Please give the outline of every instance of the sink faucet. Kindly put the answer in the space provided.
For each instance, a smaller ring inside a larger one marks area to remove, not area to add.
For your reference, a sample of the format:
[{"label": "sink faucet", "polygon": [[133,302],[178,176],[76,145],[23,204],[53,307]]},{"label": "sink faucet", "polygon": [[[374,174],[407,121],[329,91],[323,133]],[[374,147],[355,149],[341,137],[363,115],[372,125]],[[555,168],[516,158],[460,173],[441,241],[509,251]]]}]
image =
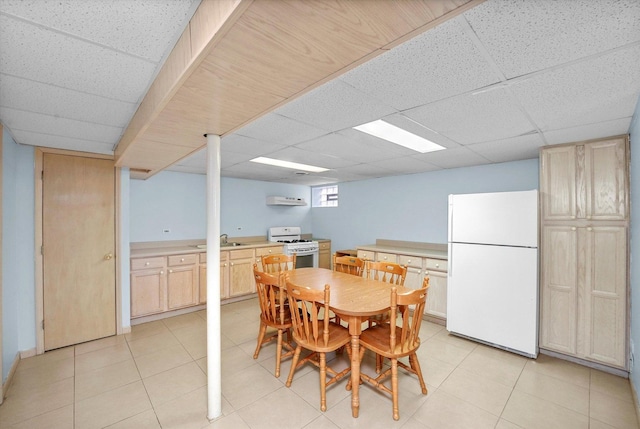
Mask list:
[{"label": "sink faucet", "polygon": [[227,244],[228,235],[226,234],[222,234],[220,237],[220,244]]}]

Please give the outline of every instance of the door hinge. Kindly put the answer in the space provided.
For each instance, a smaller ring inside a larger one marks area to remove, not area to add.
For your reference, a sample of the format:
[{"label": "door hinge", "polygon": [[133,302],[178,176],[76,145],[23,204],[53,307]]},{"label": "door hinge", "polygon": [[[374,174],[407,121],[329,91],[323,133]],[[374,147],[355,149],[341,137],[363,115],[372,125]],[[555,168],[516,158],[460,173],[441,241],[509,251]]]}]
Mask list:
[{"label": "door hinge", "polygon": [[41,180],[43,180],[44,176],[44,170],[41,170]]},{"label": "door hinge", "polygon": [[45,322],[46,321],[42,320],[41,325],[41,329],[44,330],[45,328]]},{"label": "door hinge", "polygon": [[44,255],[44,248],[45,247],[41,246],[41,255]]}]

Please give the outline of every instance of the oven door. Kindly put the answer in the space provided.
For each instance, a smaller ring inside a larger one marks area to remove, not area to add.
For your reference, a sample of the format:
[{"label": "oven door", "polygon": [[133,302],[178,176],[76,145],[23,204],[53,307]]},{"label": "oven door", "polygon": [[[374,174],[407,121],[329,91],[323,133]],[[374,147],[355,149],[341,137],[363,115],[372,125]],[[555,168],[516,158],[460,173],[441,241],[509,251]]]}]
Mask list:
[{"label": "oven door", "polygon": [[318,250],[303,251],[293,252],[285,250],[285,254],[289,255],[295,253],[296,255],[296,268],[304,268],[309,267],[318,268],[319,256]]}]

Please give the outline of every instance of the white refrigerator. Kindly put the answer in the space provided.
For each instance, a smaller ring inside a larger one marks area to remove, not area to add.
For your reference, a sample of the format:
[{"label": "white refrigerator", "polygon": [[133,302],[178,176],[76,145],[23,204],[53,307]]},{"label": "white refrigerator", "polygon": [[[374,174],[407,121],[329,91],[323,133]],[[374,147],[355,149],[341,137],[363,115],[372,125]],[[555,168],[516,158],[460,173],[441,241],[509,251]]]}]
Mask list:
[{"label": "white refrigerator", "polygon": [[530,357],[536,357],[538,352],[538,190],[528,191],[449,195],[448,243],[449,265],[447,292],[447,330],[454,334]]}]

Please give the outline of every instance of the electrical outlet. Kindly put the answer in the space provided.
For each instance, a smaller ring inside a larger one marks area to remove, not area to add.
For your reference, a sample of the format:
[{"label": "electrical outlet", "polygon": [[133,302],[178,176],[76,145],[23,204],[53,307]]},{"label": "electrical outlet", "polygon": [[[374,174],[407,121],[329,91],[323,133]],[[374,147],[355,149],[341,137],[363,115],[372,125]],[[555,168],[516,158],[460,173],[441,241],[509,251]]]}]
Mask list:
[{"label": "electrical outlet", "polygon": [[240,231],[242,230],[242,227],[238,226],[240,227],[237,227],[237,230]]},{"label": "electrical outlet", "polygon": [[171,230],[167,228],[165,229],[163,229],[163,233],[171,233]]}]

